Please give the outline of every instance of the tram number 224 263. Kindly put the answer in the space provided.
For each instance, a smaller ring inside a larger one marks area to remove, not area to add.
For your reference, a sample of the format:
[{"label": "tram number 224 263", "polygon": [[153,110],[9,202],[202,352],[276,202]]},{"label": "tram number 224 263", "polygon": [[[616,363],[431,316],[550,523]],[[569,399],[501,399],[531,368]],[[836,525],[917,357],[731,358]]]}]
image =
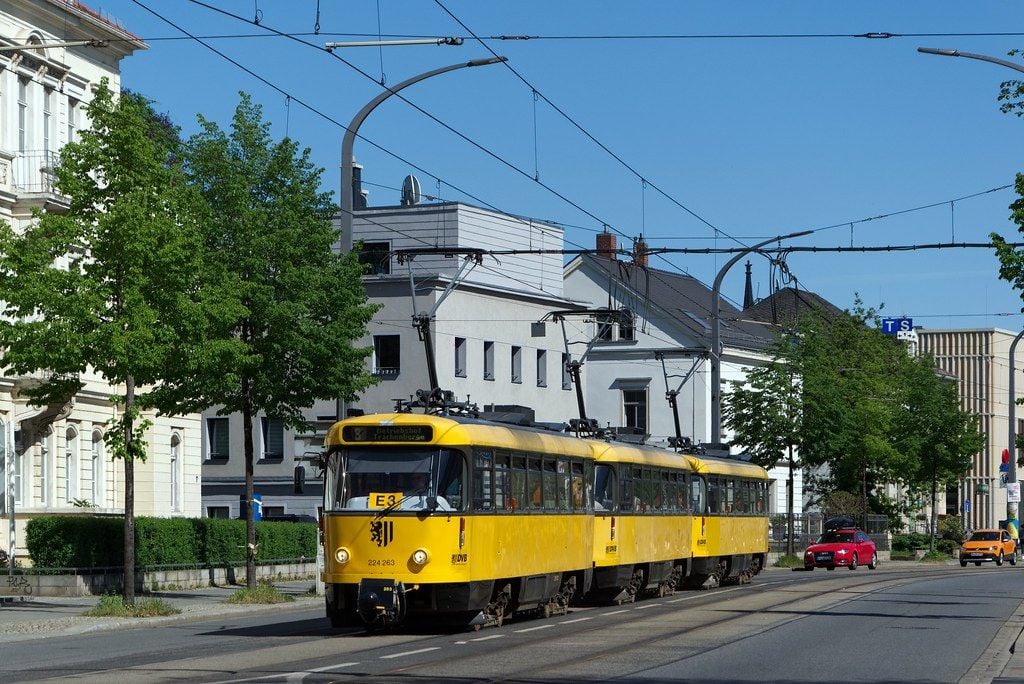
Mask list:
[{"label": "tram number 224 263", "polygon": [[395,559],[371,559],[367,562],[370,567],[375,566],[379,567],[384,566],[395,566]]}]

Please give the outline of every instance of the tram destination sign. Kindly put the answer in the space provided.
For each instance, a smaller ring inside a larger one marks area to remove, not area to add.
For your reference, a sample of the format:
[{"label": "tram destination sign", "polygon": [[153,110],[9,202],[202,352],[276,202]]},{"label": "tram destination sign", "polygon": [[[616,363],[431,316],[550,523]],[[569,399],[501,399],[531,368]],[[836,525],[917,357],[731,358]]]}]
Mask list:
[{"label": "tram destination sign", "polygon": [[433,428],[428,425],[350,425],[343,428],[343,439],[348,442],[430,442],[433,437]]}]

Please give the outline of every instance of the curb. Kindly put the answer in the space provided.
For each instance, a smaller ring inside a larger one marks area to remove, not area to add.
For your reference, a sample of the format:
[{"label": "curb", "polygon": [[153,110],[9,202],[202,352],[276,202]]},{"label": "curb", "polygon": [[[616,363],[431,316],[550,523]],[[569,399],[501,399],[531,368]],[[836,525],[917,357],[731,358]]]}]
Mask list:
[{"label": "curb", "polygon": [[[26,623],[41,627],[31,631],[19,631],[17,623],[13,624],[10,632],[0,625],[0,642],[8,643],[56,637],[111,631],[124,631],[139,628],[159,626],[239,615],[267,613],[273,611],[292,611],[320,605],[318,601],[321,597],[309,598],[300,598],[296,597],[296,601],[273,604],[228,604],[221,601],[211,602],[208,607],[197,609],[187,607],[181,608],[182,613],[166,616],[126,618],[90,617],[79,615],[70,615],[65,617]],[[85,624],[71,624],[50,629],[46,627],[50,624],[59,625],[70,621],[90,621]]]}]

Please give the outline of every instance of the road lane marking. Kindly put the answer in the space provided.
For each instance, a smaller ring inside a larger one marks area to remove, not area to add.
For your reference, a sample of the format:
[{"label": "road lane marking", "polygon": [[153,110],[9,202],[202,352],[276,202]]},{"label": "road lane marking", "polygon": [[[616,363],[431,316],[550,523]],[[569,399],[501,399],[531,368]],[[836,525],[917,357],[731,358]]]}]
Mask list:
[{"label": "road lane marking", "polygon": [[530,632],[553,627],[555,625],[549,624],[533,627],[516,630],[513,630],[517,633],[521,633]]},{"label": "road lane marking", "polygon": [[558,624],[569,624],[576,623],[592,619],[591,617],[583,617],[574,619],[563,621]]},{"label": "road lane marking", "polygon": [[650,608],[656,607],[659,605],[655,603],[651,603],[653,604],[647,604],[635,607],[631,610],[642,610]]},{"label": "road lane marking", "polygon": [[389,659],[401,657],[423,653],[428,652],[435,650],[438,650],[442,647],[430,647],[426,648],[403,652],[395,654],[380,656],[381,659]]},{"label": "road lane marking", "polygon": [[[281,673],[257,677],[247,677],[239,679],[227,680],[221,680],[214,684],[238,684],[244,682],[252,682],[273,679],[277,679],[284,678],[288,681],[300,681],[307,675],[312,674],[359,665],[359,662],[347,662],[318,668],[288,673]],[[298,676],[298,680],[294,679]]]},{"label": "road lane marking", "polygon": [[468,640],[470,641],[475,642],[480,642],[500,638],[502,638],[506,635],[502,634],[497,634],[493,635],[489,635]]},{"label": "road lane marking", "polygon": [[628,609],[621,609],[623,610],[614,611],[601,614],[603,616],[608,616],[615,615],[628,612],[630,610]]}]

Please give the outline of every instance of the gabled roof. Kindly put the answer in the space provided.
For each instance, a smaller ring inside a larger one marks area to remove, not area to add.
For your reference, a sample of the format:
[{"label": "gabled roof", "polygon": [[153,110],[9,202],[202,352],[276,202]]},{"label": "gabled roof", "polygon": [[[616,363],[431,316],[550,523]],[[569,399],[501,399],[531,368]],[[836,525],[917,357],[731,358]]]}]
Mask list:
[{"label": "gabled roof", "polygon": [[[666,313],[673,321],[692,335],[703,346],[709,349],[711,340],[712,291],[708,286],[690,275],[651,268],[642,268],[632,263],[584,253],[580,258],[580,265],[595,274],[608,276],[612,288],[626,287],[650,307],[655,307]],[[721,342],[726,347],[750,350],[760,350],[770,346],[774,334],[761,324],[742,321],[742,312],[720,297]],[[642,310],[634,313],[645,315]]]},{"label": "gabled roof", "polygon": [[742,312],[742,317],[750,320],[778,326],[793,327],[800,315],[816,312],[829,320],[844,315],[844,311],[815,293],[790,287],[778,290],[775,294],[761,300]]}]

